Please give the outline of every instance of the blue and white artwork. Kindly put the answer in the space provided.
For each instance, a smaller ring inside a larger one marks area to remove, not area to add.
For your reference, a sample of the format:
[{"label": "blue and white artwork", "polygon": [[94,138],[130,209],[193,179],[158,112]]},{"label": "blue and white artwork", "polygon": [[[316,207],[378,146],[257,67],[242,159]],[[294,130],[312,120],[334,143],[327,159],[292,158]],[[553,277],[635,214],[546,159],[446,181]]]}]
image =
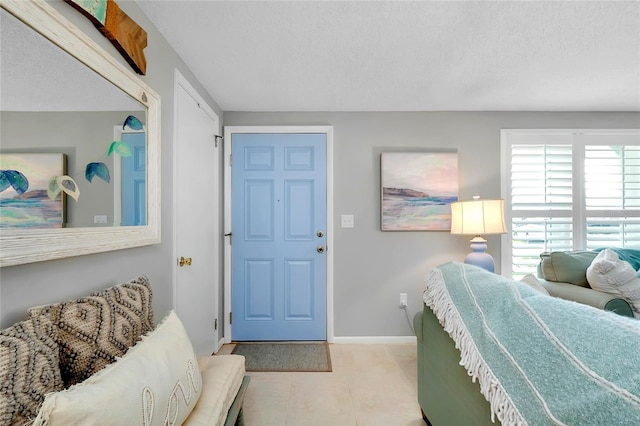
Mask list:
[{"label": "blue and white artwork", "polygon": [[44,228],[59,228],[64,226],[64,199],[62,194],[57,194],[54,199],[50,199],[47,192],[51,179],[64,174],[65,164],[65,155],[58,153],[2,153],[0,157],[0,171],[16,171],[25,177],[28,182],[27,187],[14,185],[2,186],[0,193],[0,228],[25,228],[29,229]]},{"label": "blue and white artwork", "polygon": [[451,231],[451,203],[458,200],[458,152],[440,152],[436,153],[414,152],[381,153],[381,193],[382,207],[381,230],[386,231]]}]

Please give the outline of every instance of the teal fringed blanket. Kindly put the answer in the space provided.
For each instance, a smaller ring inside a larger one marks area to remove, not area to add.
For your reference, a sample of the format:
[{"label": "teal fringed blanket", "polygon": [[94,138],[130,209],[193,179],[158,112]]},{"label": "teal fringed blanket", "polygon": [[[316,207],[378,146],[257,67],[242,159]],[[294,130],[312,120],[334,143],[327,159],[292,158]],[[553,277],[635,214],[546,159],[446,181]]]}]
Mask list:
[{"label": "teal fringed blanket", "polygon": [[434,312],[461,352],[461,362],[474,381],[478,379],[482,393],[490,403],[492,411],[504,425],[569,425],[573,426],[598,425],[640,425],[640,321],[543,294],[523,284],[463,263],[447,263],[432,270],[427,278],[424,301]]}]

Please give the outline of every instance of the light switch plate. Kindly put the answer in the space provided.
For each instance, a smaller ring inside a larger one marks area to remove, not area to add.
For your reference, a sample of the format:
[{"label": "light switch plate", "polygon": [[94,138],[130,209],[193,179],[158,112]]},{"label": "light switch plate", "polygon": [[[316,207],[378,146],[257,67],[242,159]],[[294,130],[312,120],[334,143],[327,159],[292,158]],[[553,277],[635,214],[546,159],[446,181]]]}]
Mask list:
[{"label": "light switch plate", "polygon": [[354,215],[352,214],[344,214],[342,215],[341,216],[341,227],[344,228],[354,228]]}]

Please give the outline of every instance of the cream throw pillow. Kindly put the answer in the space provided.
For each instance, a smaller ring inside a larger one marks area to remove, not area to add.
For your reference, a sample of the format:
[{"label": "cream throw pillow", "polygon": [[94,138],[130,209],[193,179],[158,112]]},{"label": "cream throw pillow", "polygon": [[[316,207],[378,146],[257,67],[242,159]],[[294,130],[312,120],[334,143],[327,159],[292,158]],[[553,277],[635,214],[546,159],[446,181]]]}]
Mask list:
[{"label": "cream throw pillow", "polygon": [[127,352],[124,356],[82,382],[63,391],[48,394],[40,411],[34,425],[110,425],[119,426],[132,424],[147,425],[180,425],[192,411],[202,391],[202,379],[191,343],[183,326],[175,312],[171,311],[161,324]]},{"label": "cream throw pillow", "polygon": [[630,263],[619,259],[618,255],[613,250],[605,249],[598,254],[589,267],[586,274],[589,284],[593,289],[608,293],[617,295],[629,302],[634,312],[635,318],[640,318],[640,279],[637,272],[633,268]]},{"label": "cream throw pillow", "polygon": [[532,274],[526,274],[520,281],[525,284],[539,292],[544,294],[549,295],[549,293],[539,280]]}]

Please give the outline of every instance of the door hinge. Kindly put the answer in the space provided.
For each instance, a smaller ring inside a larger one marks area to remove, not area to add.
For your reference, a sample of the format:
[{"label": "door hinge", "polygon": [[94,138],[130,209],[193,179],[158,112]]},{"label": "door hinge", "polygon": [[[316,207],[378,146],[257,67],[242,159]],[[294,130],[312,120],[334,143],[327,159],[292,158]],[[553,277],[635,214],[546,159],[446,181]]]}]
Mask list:
[{"label": "door hinge", "polygon": [[229,315],[229,322],[231,326],[232,323],[232,312],[230,312]]},{"label": "door hinge", "polygon": [[221,140],[223,141],[225,137],[215,134],[212,136],[214,137],[215,145],[216,149],[218,146],[218,141]]},{"label": "door hinge", "polygon": [[229,157],[229,166],[232,166],[233,161],[232,156],[232,154],[230,154]]},{"label": "door hinge", "polygon": [[217,330],[218,328],[218,322],[217,317],[214,321],[214,330]]},{"label": "door hinge", "polygon": [[230,245],[232,245],[232,232],[224,234],[224,236],[228,236],[229,238]]}]

